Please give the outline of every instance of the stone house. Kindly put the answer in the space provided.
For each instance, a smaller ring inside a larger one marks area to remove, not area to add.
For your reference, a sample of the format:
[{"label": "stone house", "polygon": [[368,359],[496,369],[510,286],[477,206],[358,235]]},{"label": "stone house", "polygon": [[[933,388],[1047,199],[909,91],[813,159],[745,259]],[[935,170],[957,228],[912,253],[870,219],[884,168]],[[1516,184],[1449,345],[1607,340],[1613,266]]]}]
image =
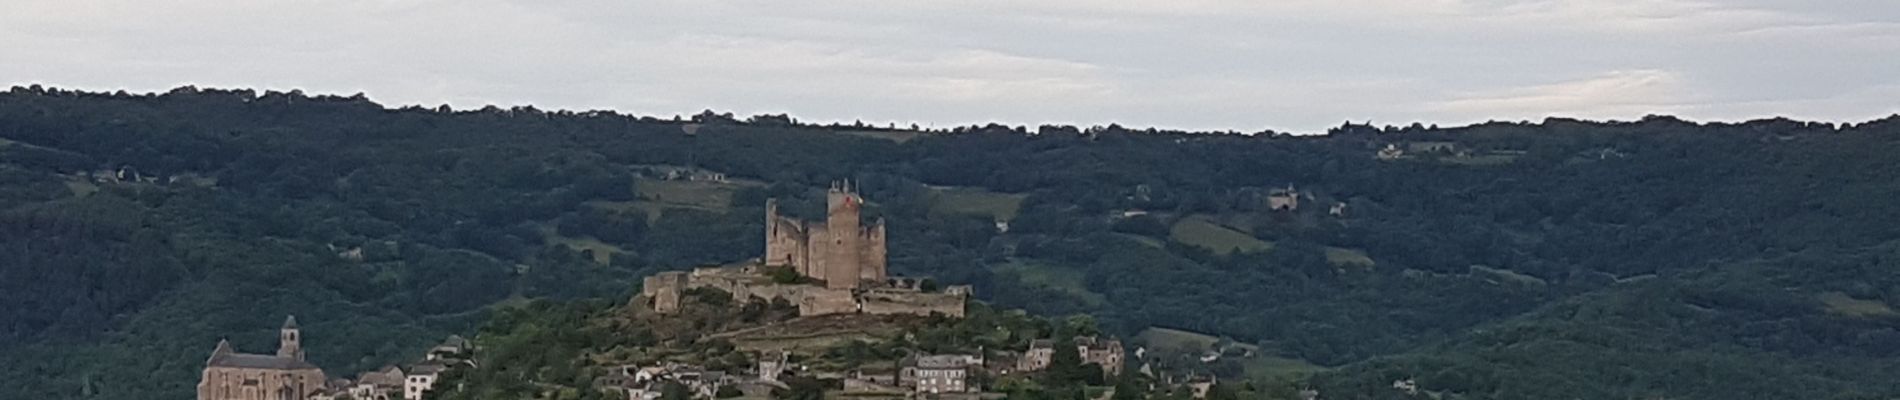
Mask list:
[{"label": "stone house", "polygon": [[1277,188],[1269,191],[1268,198],[1268,209],[1274,211],[1292,211],[1297,210],[1299,206],[1300,194],[1290,183],[1286,188]]},{"label": "stone house", "polygon": [[[1119,340],[1098,338],[1094,336],[1079,336],[1074,338],[1078,353],[1084,364],[1099,364],[1105,373],[1112,376],[1120,374],[1125,356],[1125,350]],[[1049,368],[1054,354],[1054,340],[1040,339],[1034,340],[1018,361],[1017,369],[1021,371],[1039,371]]]},{"label": "stone house", "polygon": [[1405,152],[1396,145],[1388,143],[1375,154],[1377,159],[1386,161],[1397,160],[1405,157]]},{"label": "stone house", "polygon": [[463,357],[469,352],[473,350],[472,345],[464,338],[458,335],[450,335],[443,343],[431,348],[425,356],[425,361],[462,361]]},{"label": "stone house", "polygon": [[404,381],[404,399],[421,399],[424,392],[432,390],[441,373],[448,369],[448,365],[439,362],[431,361],[412,366]]},{"label": "stone house", "polygon": [[350,396],[357,400],[399,400],[407,383],[406,374],[398,366],[390,365],[378,370],[360,374],[354,385],[349,390]]},{"label": "stone house", "polygon": [[900,386],[911,388],[913,392],[934,394],[971,392],[979,390],[968,383],[969,369],[972,365],[980,366],[981,362],[970,362],[979,358],[965,355],[927,355],[908,357],[902,361],[898,379]]}]

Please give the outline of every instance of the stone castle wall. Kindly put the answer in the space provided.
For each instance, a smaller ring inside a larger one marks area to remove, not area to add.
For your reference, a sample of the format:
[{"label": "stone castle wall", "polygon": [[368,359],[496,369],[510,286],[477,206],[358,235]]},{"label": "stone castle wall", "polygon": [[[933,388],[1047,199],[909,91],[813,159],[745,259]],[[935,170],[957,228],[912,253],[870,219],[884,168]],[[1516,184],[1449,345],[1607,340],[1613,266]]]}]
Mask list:
[{"label": "stone castle wall", "polygon": [[656,312],[665,313],[677,312],[680,307],[680,298],[684,290],[688,288],[689,276],[684,272],[673,271],[671,272],[663,272],[643,278],[642,296],[652,301],[652,307]]},{"label": "stone castle wall", "polygon": [[860,313],[885,315],[892,314],[927,315],[938,313],[954,317],[964,317],[964,306],[970,294],[968,286],[953,286],[940,293],[923,292],[912,288],[837,289],[807,284],[778,284],[765,277],[757,266],[744,267],[702,268],[689,272],[664,272],[645,278],[642,294],[657,312],[670,313],[679,311],[681,294],[686,290],[697,288],[717,289],[730,294],[734,300],[742,302],[757,299],[768,302],[783,300],[798,307],[800,316]]},{"label": "stone castle wall", "polygon": [[953,293],[931,293],[901,290],[884,290],[872,289],[857,295],[862,313],[886,315],[891,314],[926,315],[938,313],[953,317],[963,317],[967,296]]},{"label": "stone castle wall", "polygon": [[805,291],[805,297],[798,302],[800,316],[808,316],[855,313],[859,311],[859,306],[851,291],[820,288],[813,288],[817,290]]}]

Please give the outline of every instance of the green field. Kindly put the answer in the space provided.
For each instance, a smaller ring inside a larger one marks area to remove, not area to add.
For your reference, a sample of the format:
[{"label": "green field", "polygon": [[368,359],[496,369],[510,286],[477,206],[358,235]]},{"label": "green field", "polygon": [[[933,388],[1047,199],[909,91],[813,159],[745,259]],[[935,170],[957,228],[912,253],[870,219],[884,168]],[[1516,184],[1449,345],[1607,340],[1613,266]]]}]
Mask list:
[{"label": "green field", "polygon": [[65,181],[65,185],[74,197],[87,197],[101,189],[98,185],[81,178],[70,178]]},{"label": "green field", "polygon": [[1363,251],[1359,250],[1328,246],[1324,250],[1325,255],[1328,262],[1334,265],[1343,266],[1353,265],[1370,267],[1377,264]]},{"label": "green field", "polygon": [[591,250],[593,261],[603,265],[610,263],[613,255],[617,253],[624,254],[629,252],[617,246],[599,241],[591,237],[582,237],[578,238],[559,235],[552,226],[541,226],[540,230],[545,240],[551,243],[563,245],[576,251]]},{"label": "green field", "polygon": [[[1234,347],[1253,352],[1255,356],[1242,359],[1245,377],[1256,382],[1285,382],[1296,381],[1326,368],[1301,360],[1261,354],[1257,345],[1233,343]],[[1179,354],[1198,354],[1212,349],[1221,342],[1221,338],[1215,336],[1183,330],[1155,327],[1150,327],[1140,332],[1135,338],[1154,351]]]},{"label": "green field", "polygon": [[597,200],[585,202],[584,205],[600,209],[623,212],[628,211],[638,211],[644,214],[649,224],[654,223],[666,209],[690,209],[721,213],[729,211],[727,207],[710,207],[686,204],[676,204],[642,200],[618,202]]},{"label": "green field", "polygon": [[1025,261],[1015,261],[1010,263],[992,267],[993,272],[1014,274],[1024,284],[1047,288],[1070,295],[1091,305],[1099,305],[1105,303],[1105,298],[1102,294],[1091,291],[1087,288],[1085,272],[1079,270]]},{"label": "green field", "polygon": [[1027,195],[990,192],[982,189],[968,188],[937,188],[932,198],[932,211],[936,213],[951,214],[983,215],[1006,221],[1014,219]]},{"label": "green field", "polygon": [[906,142],[915,139],[924,135],[924,133],[918,131],[904,130],[887,131],[877,130],[841,130],[836,133],[847,135],[888,140],[900,143]]},{"label": "green field", "polygon": [[1829,312],[1854,317],[1880,317],[1897,315],[1891,307],[1880,301],[1856,299],[1842,292],[1825,292],[1816,297],[1823,302]]},{"label": "green field", "polygon": [[1244,252],[1268,251],[1272,249],[1272,243],[1260,240],[1247,234],[1215,223],[1201,216],[1194,216],[1180,220],[1171,227],[1169,239],[1186,244],[1205,248],[1220,254],[1230,254],[1237,251]]},{"label": "green field", "polygon": [[731,210],[733,194],[742,188],[761,185],[761,183],[736,179],[728,182],[716,182],[650,179],[640,178],[636,180],[635,194],[638,200],[628,201],[588,201],[585,205],[606,210],[625,211],[635,210],[643,212],[651,223],[661,215],[663,211],[670,209],[691,209],[721,213]]},{"label": "green field", "polygon": [[636,195],[641,199],[659,203],[714,208],[725,208],[731,205],[732,194],[743,185],[733,183],[676,181],[649,179],[636,179]]},{"label": "green field", "polygon": [[1498,154],[1487,154],[1483,155],[1475,155],[1463,157],[1443,157],[1436,160],[1442,163],[1449,164],[1475,166],[1485,166],[1502,165],[1514,163],[1518,159],[1518,155]]},{"label": "green field", "polygon": [[1151,327],[1141,331],[1136,335],[1136,339],[1144,343],[1150,348],[1159,351],[1170,351],[1180,353],[1196,353],[1203,352],[1213,347],[1220,341],[1220,337],[1194,332],[1169,328]]},{"label": "green field", "polygon": [[1258,355],[1244,360],[1244,372],[1248,379],[1257,382],[1284,382],[1297,381],[1318,372],[1325,371],[1326,368],[1297,359],[1263,355]]}]

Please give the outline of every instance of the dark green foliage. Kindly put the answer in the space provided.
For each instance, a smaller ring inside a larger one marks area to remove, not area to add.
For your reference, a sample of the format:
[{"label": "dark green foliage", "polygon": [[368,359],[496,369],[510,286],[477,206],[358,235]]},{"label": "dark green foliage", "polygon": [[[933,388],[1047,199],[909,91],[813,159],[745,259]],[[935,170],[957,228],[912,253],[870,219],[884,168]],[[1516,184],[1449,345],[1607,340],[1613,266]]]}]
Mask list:
[{"label": "dark green foliage", "polygon": [[1114,390],[1110,400],[1142,400],[1147,398],[1145,389],[1132,373],[1127,376],[1118,377],[1115,381]]},{"label": "dark green foliage", "polygon": [[[759,256],[763,198],[777,197],[788,215],[818,216],[826,183],[847,177],[861,183],[873,214],[888,220],[892,271],[974,286],[989,301],[1042,314],[1093,313],[1106,333],[1126,335],[1153,324],[1231,336],[1277,354],[1342,368],[1318,381],[1347,394],[1391,389],[1387,373],[1416,375],[1421,384],[1493,398],[1721,397],[1728,393],[1896,395],[1887,359],[1900,353],[1891,316],[1828,313],[1818,295],[1900,305],[1889,249],[1900,236],[1899,118],[1844,125],[1775,120],[1699,125],[1662,116],[1612,124],[1558,119],[1449,128],[1344,126],[1316,137],[1216,135],[1106,127],[966,127],[901,143],[847,135],[777,117],[702,116],[698,135],[682,135],[681,123],[600,113],[547,112],[526,108],[451,112],[419,108],[387,109],[358,97],[184,88],[162,95],[111,95],[16,87],[0,99],[0,310],[0,398],[186,397],[205,353],[222,336],[249,352],[269,352],[275,322],[292,313],[307,323],[312,360],[343,376],[409,357],[447,333],[469,331],[501,298],[624,298],[637,275]],[[770,184],[737,192],[729,209],[667,208],[654,215],[603,211],[586,202],[631,200],[634,167],[647,164],[692,165]],[[1027,196],[1007,233],[997,234],[988,216],[947,215],[932,205],[932,185],[967,186]],[[1198,214],[1275,243],[1275,250],[1225,255],[1165,238],[1165,221]],[[1444,150],[1420,151],[1396,162],[1373,159],[1380,146],[1437,140],[1480,155],[1509,154],[1510,162],[1485,165]],[[1291,183],[1318,196],[1292,213],[1262,213],[1264,191]],[[1019,260],[1082,273],[1080,278],[1051,284],[991,268]],[[602,266],[543,235],[595,238],[623,249]],[[1364,251],[1376,266],[1333,266],[1334,248]],[[1112,213],[1136,208],[1163,217],[1114,221]],[[107,183],[122,168],[149,181]],[[1332,202],[1349,203],[1342,218],[1324,213]]]},{"label": "dark green foliage", "polygon": [[686,385],[676,382],[669,381],[662,385],[661,395],[660,399],[665,400],[689,400],[693,398],[692,393]]},{"label": "dark green foliage", "polygon": [[1239,388],[1234,384],[1226,382],[1214,384],[1209,390],[1206,397],[1207,400],[1240,400]]},{"label": "dark green foliage", "polygon": [[1091,364],[1084,364],[1073,336],[1063,333],[1074,331],[1071,329],[1057,329],[1059,336],[1055,339],[1050,364],[1043,376],[1043,384],[1054,393],[1064,393],[1092,385],[1098,386],[1104,383],[1104,373],[1101,365]]},{"label": "dark green foliage", "polygon": [[769,267],[765,269],[765,273],[774,283],[785,284],[796,284],[809,282],[811,279],[801,274],[793,267],[786,266],[784,267]]},{"label": "dark green foliage", "polygon": [[1164,224],[1156,217],[1144,214],[1120,219],[1113,224],[1112,229],[1117,232],[1160,238],[1166,238],[1169,232],[1168,226]]},{"label": "dark green foliage", "polygon": [[576,394],[592,393],[591,380],[594,376],[587,365],[580,362],[582,351],[593,348],[607,348],[619,345],[652,345],[641,335],[614,330],[593,320],[608,311],[612,303],[600,301],[560,302],[542,300],[497,310],[476,336],[475,343],[478,349],[476,363],[483,367],[459,370],[456,375],[444,378],[431,398],[447,400],[510,398],[528,398],[548,388],[535,382],[552,383],[571,388],[588,388]]},{"label": "dark green foliage", "polygon": [[834,386],[834,382],[798,376],[786,376],[783,380],[789,388],[781,390],[774,389],[774,398],[790,400],[820,400],[824,398],[824,391]]}]

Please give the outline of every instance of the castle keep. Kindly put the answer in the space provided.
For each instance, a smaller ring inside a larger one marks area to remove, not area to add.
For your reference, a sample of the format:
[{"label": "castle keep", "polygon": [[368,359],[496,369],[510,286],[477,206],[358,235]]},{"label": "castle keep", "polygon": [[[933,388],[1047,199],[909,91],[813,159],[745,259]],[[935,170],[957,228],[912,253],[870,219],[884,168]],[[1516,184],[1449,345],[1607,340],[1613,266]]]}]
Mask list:
[{"label": "castle keep", "polygon": [[832,185],[827,194],[827,216],[825,222],[806,222],[778,215],[776,199],[767,200],[765,215],[765,255],[761,262],[767,267],[790,267],[805,276],[826,282],[826,288],[839,289],[858,288],[861,283],[882,281],[887,277],[884,222],[880,219],[867,226],[861,226],[860,208],[863,202],[847,182]]}]

